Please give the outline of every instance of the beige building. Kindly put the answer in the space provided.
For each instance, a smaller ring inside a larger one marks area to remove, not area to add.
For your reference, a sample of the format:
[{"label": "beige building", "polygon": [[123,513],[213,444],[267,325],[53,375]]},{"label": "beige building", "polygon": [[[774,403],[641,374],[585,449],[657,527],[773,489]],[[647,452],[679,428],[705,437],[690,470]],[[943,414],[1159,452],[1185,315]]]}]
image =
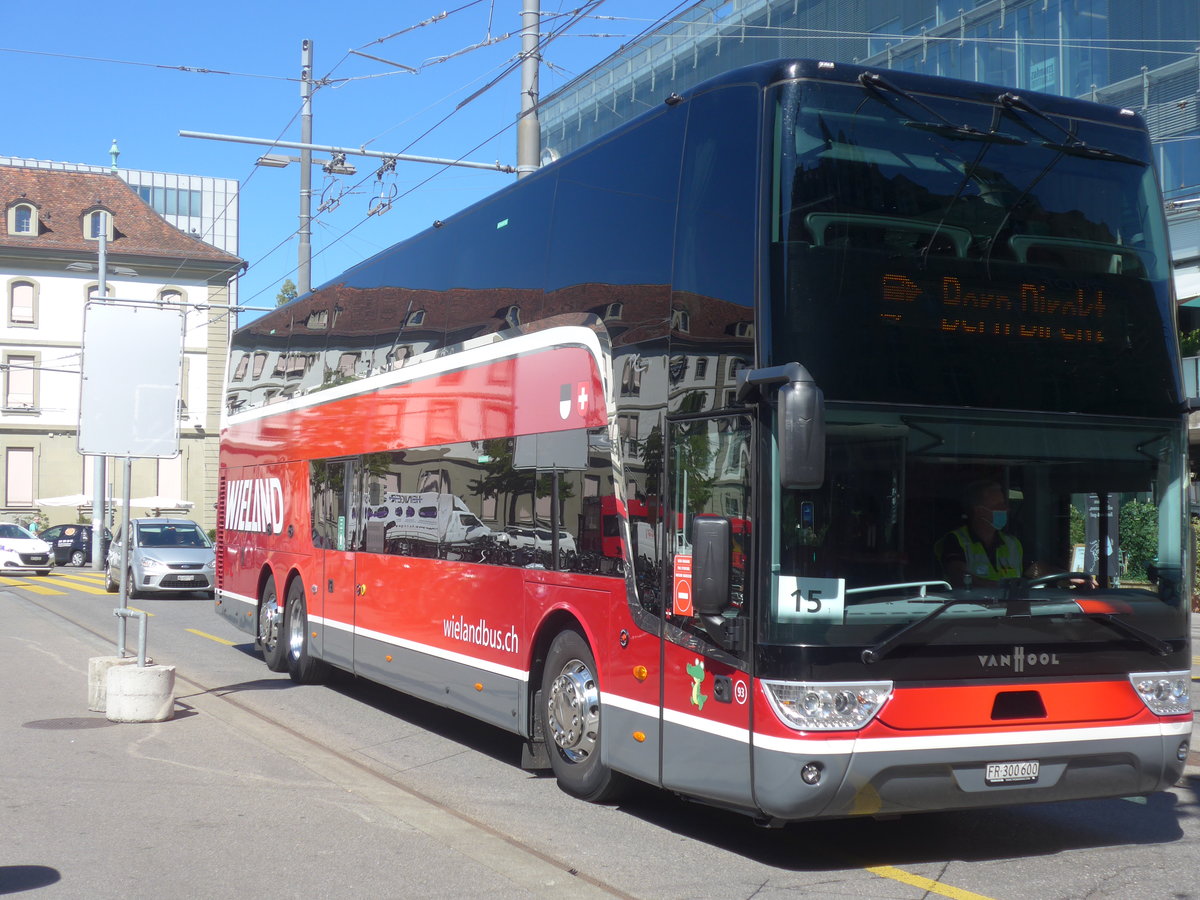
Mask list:
[{"label": "beige building", "polygon": [[[107,297],[186,304],[179,419],[181,453],[173,459],[135,459],[130,489],[133,499],[158,497],[192,504],[187,514],[207,529],[215,526],[217,449],[222,387],[231,326],[227,305],[244,264],[237,256],[203,241],[166,221],[123,179],[113,174],[10,164],[0,165],[0,278],[5,304],[0,321],[0,457],[0,520],[57,524],[89,518],[90,506],[45,504],[47,500],[93,495],[94,460],[77,452],[85,302],[97,294],[99,237],[103,228],[107,237]],[[122,497],[122,465],[110,459],[106,477],[110,496]],[[128,365],[138,365],[138,346],[129,346]],[[133,515],[148,515],[153,509],[133,503]]]}]

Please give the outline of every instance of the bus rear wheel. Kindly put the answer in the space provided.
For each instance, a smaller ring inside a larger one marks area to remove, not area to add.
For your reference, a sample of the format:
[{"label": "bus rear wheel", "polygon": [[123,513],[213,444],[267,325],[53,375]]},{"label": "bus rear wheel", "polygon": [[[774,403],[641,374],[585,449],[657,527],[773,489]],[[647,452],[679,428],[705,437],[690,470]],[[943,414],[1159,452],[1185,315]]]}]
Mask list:
[{"label": "bus rear wheel", "polygon": [[585,639],[576,630],[566,630],[557,635],[550,646],[542,678],[542,698],[546,743],[552,769],[561,788],[574,796],[594,802],[603,802],[616,798],[623,786],[618,775],[600,761],[601,704],[594,657]]},{"label": "bus rear wheel", "polygon": [[314,684],[324,681],[328,673],[328,666],[325,661],[314,657],[311,653],[309,632],[303,583],[297,579],[289,587],[284,613],[284,631],[286,635],[286,666],[290,676],[294,682],[302,684]]},{"label": "bus rear wheel", "polygon": [[262,650],[268,670],[275,672],[285,671],[287,667],[285,648],[285,643],[282,638],[284,612],[278,608],[277,593],[273,579],[269,579],[263,590],[258,612],[257,641]]}]

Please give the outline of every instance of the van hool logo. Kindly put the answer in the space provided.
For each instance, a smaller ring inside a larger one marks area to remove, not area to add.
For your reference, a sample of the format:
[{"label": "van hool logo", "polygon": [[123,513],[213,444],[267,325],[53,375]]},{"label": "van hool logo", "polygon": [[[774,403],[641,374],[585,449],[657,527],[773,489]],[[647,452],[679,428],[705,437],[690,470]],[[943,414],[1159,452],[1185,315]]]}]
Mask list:
[{"label": "van hool logo", "polygon": [[232,480],[228,482],[225,521],[226,530],[262,533],[279,533],[283,531],[284,517],[284,502],[281,482],[276,478],[256,478],[243,480]]},{"label": "van hool logo", "polygon": [[1024,672],[1027,666],[1055,666],[1060,664],[1056,653],[1038,652],[1026,652],[1023,646],[1014,646],[1011,653],[999,654],[985,654],[977,656],[983,668],[1010,668],[1016,673]]}]

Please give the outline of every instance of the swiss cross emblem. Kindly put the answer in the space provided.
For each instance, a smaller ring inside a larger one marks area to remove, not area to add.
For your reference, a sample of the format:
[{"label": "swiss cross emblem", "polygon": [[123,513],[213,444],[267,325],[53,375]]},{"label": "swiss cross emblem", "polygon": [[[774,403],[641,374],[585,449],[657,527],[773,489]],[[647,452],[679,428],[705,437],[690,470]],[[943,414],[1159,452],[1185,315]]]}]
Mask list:
[{"label": "swiss cross emblem", "polygon": [[576,385],[575,395],[577,412],[582,416],[586,416],[589,407],[590,397],[590,384],[586,382],[581,382]]}]

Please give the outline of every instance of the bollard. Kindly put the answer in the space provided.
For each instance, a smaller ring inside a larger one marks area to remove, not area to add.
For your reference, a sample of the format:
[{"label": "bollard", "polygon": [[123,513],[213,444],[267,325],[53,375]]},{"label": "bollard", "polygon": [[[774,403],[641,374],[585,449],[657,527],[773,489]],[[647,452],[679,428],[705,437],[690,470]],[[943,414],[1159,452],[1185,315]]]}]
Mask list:
[{"label": "bollard", "polygon": [[88,710],[99,712],[106,712],[107,685],[107,676],[109,669],[115,666],[123,666],[136,663],[137,659],[133,657],[114,656],[90,657],[88,665]]},{"label": "bollard", "polygon": [[107,677],[107,693],[106,716],[109,721],[129,723],[136,722],[161,722],[173,718],[175,666],[153,665],[149,666],[116,666],[109,669]]}]

